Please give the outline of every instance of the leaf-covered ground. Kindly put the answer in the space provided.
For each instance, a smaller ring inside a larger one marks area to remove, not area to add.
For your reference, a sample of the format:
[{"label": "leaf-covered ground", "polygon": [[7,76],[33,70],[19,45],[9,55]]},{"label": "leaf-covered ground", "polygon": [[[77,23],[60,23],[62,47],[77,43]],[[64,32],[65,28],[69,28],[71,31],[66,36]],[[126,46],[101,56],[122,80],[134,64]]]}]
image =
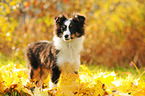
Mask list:
[{"label": "leaf-covered ground", "polygon": [[105,96],[103,95],[110,96],[145,96],[145,82],[141,77],[139,78],[133,79],[133,77],[132,76],[128,76],[128,77],[124,79],[120,77],[116,76],[115,72],[102,72],[94,73],[90,71],[87,67],[82,65],[81,68],[81,72],[80,70],[78,74],[62,74],[60,79],[59,81],[59,85],[58,87],[51,90],[50,91],[48,86],[49,84],[49,77],[45,80],[42,88],[38,88],[32,83],[27,79],[28,75],[27,70],[28,72],[27,68],[20,64],[18,64],[10,63],[12,64],[4,65],[1,67],[0,68],[0,96],[46,96],[50,95],[59,96]]}]

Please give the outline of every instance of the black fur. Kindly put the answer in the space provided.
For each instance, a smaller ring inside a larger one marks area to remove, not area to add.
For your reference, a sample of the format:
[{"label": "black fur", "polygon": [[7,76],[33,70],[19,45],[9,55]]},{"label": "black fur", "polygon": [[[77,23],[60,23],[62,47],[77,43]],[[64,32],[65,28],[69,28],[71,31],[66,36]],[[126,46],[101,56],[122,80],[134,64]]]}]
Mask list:
[{"label": "black fur", "polygon": [[74,34],[78,33],[80,35],[76,35],[76,37],[82,37],[80,36],[84,35],[85,32],[84,31],[85,17],[83,16],[78,15],[74,16],[74,18],[72,20],[72,26],[73,26],[75,27],[71,27],[70,30],[74,30],[73,31]]},{"label": "black fur", "polygon": [[63,15],[58,16],[60,17],[55,17],[56,29],[57,34],[56,32],[57,36],[61,38],[63,33],[63,24],[65,20],[67,20],[65,16]]},{"label": "black fur", "polygon": [[[80,36],[84,35],[85,32],[84,31],[85,17],[80,15],[76,15],[72,18],[71,23],[70,25],[72,26],[69,26],[71,34],[75,34],[76,37],[82,37]],[[55,18],[56,28],[55,26],[56,30],[56,33],[54,33],[58,35],[57,36],[61,38],[63,34],[63,33],[66,29],[65,25],[64,27],[64,22],[68,19],[63,15],[60,16]]]},{"label": "black fur", "polygon": [[61,72],[60,71],[58,67],[59,66],[55,66],[50,70],[51,76],[51,81],[55,84],[59,83],[58,82],[59,77]]},{"label": "black fur", "polygon": [[[56,56],[59,52],[59,50],[56,50],[53,45],[53,43],[49,42],[37,42],[30,44],[27,48],[26,53],[26,57],[27,63],[30,67],[29,66],[30,70],[30,79],[35,79],[33,78],[34,72],[34,70],[38,69],[39,66],[40,70],[39,74],[36,75],[40,75],[40,79],[43,74],[44,74],[43,68],[49,69],[51,74],[51,78],[52,82],[56,84],[58,82],[58,78],[59,78],[61,72],[60,71],[56,63],[56,58],[57,60]],[[44,73],[47,74],[47,75],[50,73]]]},{"label": "black fur", "polygon": [[[58,80],[58,79],[60,76],[61,71],[57,65],[57,54],[58,54],[60,50],[56,50],[54,46],[53,42],[39,41],[41,42],[36,42],[28,45],[27,49],[26,50],[26,57],[27,63],[29,67],[29,75],[30,79],[35,79],[39,82],[40,81],[42,81],[47,78],[47,77],[50,72],[51,80],[54,84],[57,84]],[[71,24],[70,22],[69,28],[71,35],[71,39],[77,38],[78,37],[82,37],[80,36],[84,35],[84,31],[85,17],[80,15],[75,15],[71,20]],[[55,18],[55,35],[56,35],[60,38],[62,37],[63,33],[66,29],[66,26],[64,26],[64,22],[67,20],[69,20],[63,15],[60,16]],[[77,70],[75,73],[77,74]]]}]

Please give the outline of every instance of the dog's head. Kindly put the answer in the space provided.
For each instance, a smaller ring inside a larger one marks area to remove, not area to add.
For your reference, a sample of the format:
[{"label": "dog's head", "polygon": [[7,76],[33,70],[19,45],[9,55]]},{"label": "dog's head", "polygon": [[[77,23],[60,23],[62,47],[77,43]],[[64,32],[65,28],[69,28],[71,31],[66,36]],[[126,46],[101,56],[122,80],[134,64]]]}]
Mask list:
[{"label": "dog's head", "polygon": [[55,33],[57,36],[65,41],[70,41],[76,38],[78,38],[84,35],[84,31],[85,17],[80,15],[76,15],[72,18],[67,19],[69,18],[67,18],[63,15],[60,16],[55,18],[56,28],[56,33]]}]

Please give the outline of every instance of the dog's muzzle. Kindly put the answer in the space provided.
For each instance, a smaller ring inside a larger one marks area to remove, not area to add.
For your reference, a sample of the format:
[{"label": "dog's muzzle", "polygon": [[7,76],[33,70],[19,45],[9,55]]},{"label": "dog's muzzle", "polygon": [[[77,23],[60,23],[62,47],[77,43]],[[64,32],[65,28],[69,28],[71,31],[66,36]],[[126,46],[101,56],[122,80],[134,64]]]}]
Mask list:
[{"label": "dog's muzzle", "polygon": [[71,40],[70,35],[66,34],[63,36],[63,40],[66,41],[67,41]]}]

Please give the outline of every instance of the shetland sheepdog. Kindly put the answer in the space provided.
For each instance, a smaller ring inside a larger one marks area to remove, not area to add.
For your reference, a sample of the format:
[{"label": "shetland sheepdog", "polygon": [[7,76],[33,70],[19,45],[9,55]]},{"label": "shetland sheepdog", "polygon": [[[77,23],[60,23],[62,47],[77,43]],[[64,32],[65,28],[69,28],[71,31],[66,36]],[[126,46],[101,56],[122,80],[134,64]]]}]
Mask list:
[{"label": "shetland sheepdog", "polygon": [[54,87],[56,87],[61,73],[76,73],[76,75],[80,65],[80,52],[82,51],[83,47],[83,43],[85,36],[84,37],[85,32],[84,27],[85,21],[85,17],[81,15],[75,15],[71,18],[67,18],[66,16],[62,15],[59,16],[54,19],[55,24],[54,31],[54,36],[52,42],[46,41],[39,41],[28,45],[26,51],[26,60],[28,65],[29,73],[29,79],[33,79],[37,80],[37,86],[41,86],[44,80],[47,78],[48,74],[50,74],[49,88],[51,89]]}]

